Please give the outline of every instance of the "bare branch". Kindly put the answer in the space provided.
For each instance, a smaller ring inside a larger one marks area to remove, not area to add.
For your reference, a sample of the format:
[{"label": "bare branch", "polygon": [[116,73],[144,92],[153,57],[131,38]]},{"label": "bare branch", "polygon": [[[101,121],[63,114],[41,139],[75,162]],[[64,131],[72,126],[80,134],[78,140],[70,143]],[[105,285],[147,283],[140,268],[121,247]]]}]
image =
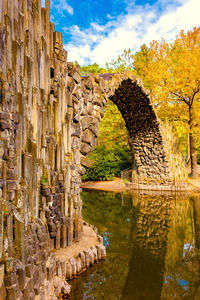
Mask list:
[{"label": "bare branch", "polygon": [[194,93],[192,97],[191,103],[191,107],[192,106],[195,96],[200,90],[199,87]]},{"label": "bare branch", "polygon": [[176,96],[183,101],[189,106],[190,104],[191,103],[182,96],[175,92],[171,93]]}]

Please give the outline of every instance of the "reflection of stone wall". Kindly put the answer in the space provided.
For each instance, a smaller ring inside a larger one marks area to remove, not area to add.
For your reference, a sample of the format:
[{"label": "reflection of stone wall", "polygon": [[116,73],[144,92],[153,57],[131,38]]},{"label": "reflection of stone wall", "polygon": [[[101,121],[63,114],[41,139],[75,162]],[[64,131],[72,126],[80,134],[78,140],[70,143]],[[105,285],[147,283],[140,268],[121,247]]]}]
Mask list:
[{"label": "reflection of stone wall", "polygon": [[[174,197],[167,195],[145,195],[133,194],[133,204],[137,211],[136,232],[135,236],[137,236],[133,243],[136,243],[138,247],[142,249],[147,250],[153,255],[160,256],[164,257],[167,250],[168,230],[171,220],[171,212],[173,205]],[[138,202],[138,195],[141,198]]]},{"label": "reflection of stone wall", "polygon": [[130,299],[133,294],[136,299],[160,299],[164,277],[165,256],[166,256],[168,236],[169,228],[171,224],[171,210],[173,205],[174,197],[162,194],[143,194],[138,192],[132,194],[133,205],[132,230],[131,234],[132,238],[132,253],[129,265],[129,270],[123,292],[123,299]]},{"label": "reflection of stone wall", "polygon": [[[156,192],[149,193],[145,192],[136,192],[132,194],[133,204],[132,243],[132,255],[129,266],[129,271],[123,291],[123,299],[128,299],[133,295],[139,299],[195,299],[194,295],[199,296],[198,285],[199,287],[199,261],[198,257],[199,253],[195,247],[198,235],[194,241],[194,234],[198,231],[198,220],[195,218],[196,210],[199,211],[199,206],[198,199],[189,198],[189,195],[185,193],[166,193],[160,194]],[[182,282],[187,282],[187,289],[186,289]],[[194,212],[192,210],[194,204]],[[190,244],[190,247],[186,247]]]}]

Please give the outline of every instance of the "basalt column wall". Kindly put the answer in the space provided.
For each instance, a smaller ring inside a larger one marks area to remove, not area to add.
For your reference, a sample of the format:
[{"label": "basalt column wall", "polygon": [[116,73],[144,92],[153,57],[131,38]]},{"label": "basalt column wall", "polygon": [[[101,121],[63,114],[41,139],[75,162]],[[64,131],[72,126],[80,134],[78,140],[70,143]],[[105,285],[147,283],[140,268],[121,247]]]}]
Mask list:
[{"label": "basalt column wall", "polygon": [[[54,248],[66,247],[79,239],[82,229],[80,190],[80,179],[73,165],[73,153],[71,149],[72,119],[73,109],[71,105],[72,93],[70,92],[67,59],[67,52],[63,49],[62,34],[54,31],[54,25],[49,21],[50,11],[50,3],[46,0],[46,8],[41,8],[41,0],[5,0],[0,2],[0,274],[0,286],[1,298],[5,297],[5,286],[8,299],[17,299],[27,293],[27,299],[34,299],[34,295],[40,294],[40,286],[34,288],[33,278],[42,282],[37,275],[38,271],[44,279],[46,275],[45,263],[49,256],[50,250]],[[16,258],[23,266],[21,273],[24,280],[19,290],[19,281],[16,280],[17,269]],[[78,96],[80,92],[79,83],[81,79],[80,74],[74,74]],[[39,225],[34,226],[36,219]],[[35,239],[35,233],[40,236]]]},{"label": "basalt column wall", "polygon": [[[72,243],[73,237],[77,240],[81,230],[80,203],[79,179],[73,172],[71,145],[71,111],[67,104],[70,100],[68,85],[67,53],[63,48],[62,35],[54,30],[54,25],[49,22],[49,1],[46,1],[46,8],[41,8],[40,1],[4,1],[0,13],[0,43],[1,47],[0,58],[0,96],[1,152],[1,194],[4,200],[2,210],[4,217],[9,219],[9,235],[11,234],[12,220],[10,212],[24,224],[25,228],[32,219],[39,217],[48,224],[50,235],[55,243],[55,247]],[[9,248],[12,248],[13,237],[9,237]],[[67,227],[67,237],[64,236]]]}]

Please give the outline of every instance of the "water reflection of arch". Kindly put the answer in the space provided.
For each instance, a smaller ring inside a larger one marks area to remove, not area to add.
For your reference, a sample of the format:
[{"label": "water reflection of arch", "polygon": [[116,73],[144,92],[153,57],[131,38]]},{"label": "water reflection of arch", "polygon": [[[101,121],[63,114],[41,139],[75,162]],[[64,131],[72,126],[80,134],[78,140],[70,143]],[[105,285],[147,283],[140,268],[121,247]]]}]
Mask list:
[{"label": "water reflection of arch", "polygon": [[137,218],[136,225],[136,234],[132,231],[132,240],[133,244],[137,244],[140,248],[147,249],[154,255],[159,256],[164,254],[166,250],[167,237],[170,220],[170,216],[173,204],[174,195],[170,195],[165,193],[162,194],[158,193],[145,193],[147,192],[138,194],[139,193],[132,193],[133,209],[133,219]]},{"label": "water reflection of arch", "polygon": [[[172,220],[172,212],[180,195],[166,194],[160,194],[159,193],[150,194],[146,193],[144,194],[132,194],[133,204],[133,223],[131,235],[132,239],[132,255],[129,266],[129,271],[123,291],[123,299],[151,299],[155,300],[161,298],[163,286],[165,269],[166,257],[169,245],[168,244],[168,235]],[[185,194],[180,197],[185,198]]]}]

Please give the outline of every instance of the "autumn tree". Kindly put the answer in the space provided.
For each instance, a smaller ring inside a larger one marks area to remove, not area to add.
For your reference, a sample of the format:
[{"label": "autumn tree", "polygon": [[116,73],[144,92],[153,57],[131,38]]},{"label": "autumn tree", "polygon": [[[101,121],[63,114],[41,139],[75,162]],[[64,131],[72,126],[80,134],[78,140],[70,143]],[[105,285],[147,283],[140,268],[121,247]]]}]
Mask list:
[{"label": "autumn tree", "polygon": [[139,76],[143,79],[143,84],[144,82],[145,87],[150,89],[152,87],[150,86],[151,80],[149,83],[148,78],[147,76],[146,78],[146,73],[148,69],[149,57],[149,49],[144,43],[140,48],[140,50],[136,52],[133,56],[134,63],[133,64],[133,69],[135,74]]},{"label": "autumn tree", "polygon": [[126,70],[130,71],[133,70],[134,64],[133,66],[134,61],[134,57],[132,53],[130,47],[127,51],[125,48],[121,55],[120,54],[116,60],[114,60],[110,63],[106,63],[106,67],[109,72],[121,72]]},{"label": "autumn tree", "polygon": [[196,141],[196,134],[198,123],[199,104],[200,94],[200,28],[194,28],[193,30],[186,33],[182,30],[180,34],[172,44],[169,44],[163,40],[159,43],[155,41],[151,43],[148,55],[148,65],[144,65],[145,71],[145,78],[151,87],[151,93],[152,99],[156,105],[162,104],[167,102],[169,106],[177,105],[184,110],[185,105],[187,107],[189,130],[190,157],[191,163],[191,176],[195,178],[197,175]]}]

